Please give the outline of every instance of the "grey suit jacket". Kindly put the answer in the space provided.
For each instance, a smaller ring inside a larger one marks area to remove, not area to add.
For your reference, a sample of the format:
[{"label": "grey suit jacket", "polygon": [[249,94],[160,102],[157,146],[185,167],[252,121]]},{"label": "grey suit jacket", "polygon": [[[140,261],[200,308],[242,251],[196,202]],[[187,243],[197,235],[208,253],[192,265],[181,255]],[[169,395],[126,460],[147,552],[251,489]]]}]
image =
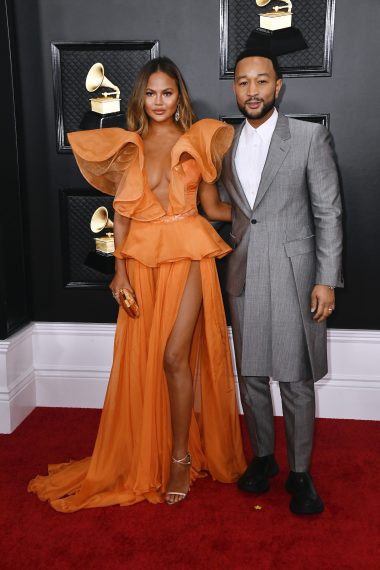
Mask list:
[{"label": "grey suit jacket", "polygon": [[237,175],[234,160],[242,126],[237,130],[233,144],[224,160],[221,181],[222,190],[227,192],[233,206],[233,216],[231,236],[234,249],[228,261],[226,289],[233,298],[245,294],[243,322],[242,375],[268,375],[290,380],[304,379],[307,369],[294,363],[310,360],[312,378],[317,379],[326,374],[327,368],[325,323],[314,323],[310,310],[310,294],[315,283],[339,287],[343,285],[341,264],[342,246],[341,204],[337,171],[329,132],[323,126],[288,118],[280,113],[272,138],[253,210],[249,206]]}]

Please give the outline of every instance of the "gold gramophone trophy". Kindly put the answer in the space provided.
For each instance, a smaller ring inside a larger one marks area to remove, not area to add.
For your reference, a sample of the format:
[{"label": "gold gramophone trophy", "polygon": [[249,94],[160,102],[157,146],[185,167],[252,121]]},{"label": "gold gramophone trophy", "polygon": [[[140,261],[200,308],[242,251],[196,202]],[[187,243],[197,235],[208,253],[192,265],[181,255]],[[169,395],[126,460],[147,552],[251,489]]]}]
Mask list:
[{"label": "gold gramophone trophy", "polygon": [[[282,6],[277,5],[272,8],[272,11],[264,13],[260,13],[260,26],[261,28],[274,31],[275,30],[291,27],[292,23],[292,2],[289,0],[280,0],[286,4]],[[256,4],[260,7],[263,7],[269,4],[271,0],[256,0]]]},{"label": "gold gramophone trophy", "polygon": [[90,97],[91,109],[85,112],[79,125],[79,130],[87,130],[113,127],[126,128],[125,113],[120,111],[120,104],[121,100],[119,87],[110,81],[105,75],[104,67],[102,63],[98,62],[93,64],[87,74],[85,84],[87,91],[93,93],[99,89],[112,89],[112,91],[103,90],[99,96]]},{"label": "gold gramophone trophy", "polygon": [[100,88],[110,88],[114,90],[110,92],[104,90],[99,97],[94,97],[90,99],[91,103],[91,110],[102,115],[110,113],[120,112],[120,89],[115,85],[105,76],[104,67],[102,63],[96,62],[90,69],[87,75],[85,86],[88,92],[94,92]]},{"label": "gold gramophone trophy", "polygon": [[[246,43],[246,49],[255,48],[269,51],[277,56],[296,51],[302,50],[308,47],[299,29],[292,25],[292,4],[291,0],[276,0],[281,2],[281,5],[275,4],[270,11],[260,13],[260,27],[252,31]],[[260,7],[264,7],[271,3],[272,0],[256,0],[256,5]]]},{"label": "gold gramophone trophy", "polygon": [[[109,217],[108,211],[106,207],[102,206],[95,210],[92,216],[90,224],[91,231],[94,233],[98,233],[105,229],[112,229],[114,224],[112,220]],[[94,238],[95,242],[96,252],[102,255],[111,256],[115,250],[114,239],[114,234],[111,232],[106,232],[106,234],[100,237]]]}]

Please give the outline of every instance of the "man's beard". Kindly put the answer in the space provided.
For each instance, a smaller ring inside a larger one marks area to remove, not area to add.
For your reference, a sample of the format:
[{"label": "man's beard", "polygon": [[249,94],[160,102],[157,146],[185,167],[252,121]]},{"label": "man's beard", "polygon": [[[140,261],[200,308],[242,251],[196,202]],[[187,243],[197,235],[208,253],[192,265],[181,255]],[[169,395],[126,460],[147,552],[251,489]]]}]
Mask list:
[{"label": "man's beard", "polygon": [[261,119],[266,115],[274,108],[275,104],[275,97],[273,97],[273,99],[263,107],[261,111],[258,114],[258,111],[254,111],[247,110],[245,106],[241,106],[238,102],[237,104],[240,111],[247,119],[256,120]]}]

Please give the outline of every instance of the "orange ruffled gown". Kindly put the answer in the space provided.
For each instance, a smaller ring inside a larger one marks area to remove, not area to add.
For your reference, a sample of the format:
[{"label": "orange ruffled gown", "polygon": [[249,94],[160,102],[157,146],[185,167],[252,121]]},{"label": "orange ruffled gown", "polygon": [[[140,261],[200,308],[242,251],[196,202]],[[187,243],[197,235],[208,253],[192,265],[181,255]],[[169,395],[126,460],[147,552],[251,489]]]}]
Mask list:
[{"label": "orange ruffled gown", "polygon": [[194,404],[188,445],[192,456],[191,480],[210,472],[213,478],[222,482],[234,482],[246,468],[242,447],[226,323],[215,261],[229,253],[230,249],[205,219],[197,213],[197,189],[202,178],[211,184],[217,178],[222,158],[232,140],[234,129],[216,120],[206,119],[198,122],[178,140],[172,150],[172,167],[169,191],[170,206],[166,213],[148,186],[144,170],[144,143],[138,134],[117,128],[71,133],[69,139],[81,172],[91,185],[108,194],[115,195],[114,209],[131,220],[128,236],[115,255],[126,260],[128,276],[136,294],[141,311],[140,318],[132,319],[121,308],[119,312],[115,338],[113,364],[98,433],[92,457],[50,466],[48,476],[38,476],[30,482],[28,488],[58,511],[72,512],[80,509],[118,504],[130,505],[146,499],[153,503],[162,502],[170,472],[171,454],[171,426],[167,384],[163,367],[164,350],[176,317],[192,259],[199,260],[202,280],[203,304],[193,337],[190,361],[194,385]]}]

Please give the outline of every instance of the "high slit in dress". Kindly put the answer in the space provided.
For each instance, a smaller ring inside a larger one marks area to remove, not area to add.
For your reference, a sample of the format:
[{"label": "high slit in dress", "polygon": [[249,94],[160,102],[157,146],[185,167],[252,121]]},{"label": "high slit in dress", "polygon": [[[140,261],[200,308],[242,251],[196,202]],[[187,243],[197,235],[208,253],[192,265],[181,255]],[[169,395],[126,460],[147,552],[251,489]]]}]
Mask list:
[{"label": "high slit in dress", "polygon": [[163,362],[165,347],[176,318],[192,260],[199,261],[203,300],[192,341],[190,360],[193,379],[194,400],[189,437],[189,450],[192,456],[191,481],[208,472],[214,479],[223,482],[234,482],[246,468],[243,452],[226,323],[215,260],[228,254],[230,249],[213,228],[197,211],[197,191],[201,178],[210,184],[217,179],[222,159],[233,138],[233,128],[213,119],[205,119],[194,124],[174,145],[171,156],[171,178],[169,188],[169,207],[166,212],[149,187],[144,169],[144,144],[139,134],[116,128],[70,133],[69,139],[80,170],[91,185],[105,193],[115,195],[114,206],[116,212],[131,219],[127,237],[115,252],[115,256],[125,260],[128,277],[136,295],[141,313],[139,318],[132,319],[120,308],[115,335],[113,363],[98,432],[92,456],[78,461],[49,465],[47,476],[38,476],[29,483],[29,491],[36,493],[41,500],[48,500],[56,511],[72,512],[85,508],[113,505],[129,505],[145,500],[155,503],[163,501],[170,472],[172,440],[168,391]]}]

